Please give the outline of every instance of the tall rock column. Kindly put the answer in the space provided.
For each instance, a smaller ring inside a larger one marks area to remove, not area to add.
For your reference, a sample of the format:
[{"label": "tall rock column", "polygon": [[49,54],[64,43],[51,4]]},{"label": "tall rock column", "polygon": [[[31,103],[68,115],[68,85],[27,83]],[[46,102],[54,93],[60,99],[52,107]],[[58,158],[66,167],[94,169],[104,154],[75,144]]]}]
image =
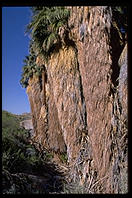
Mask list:
[{"label": "tall rock column", "polygon": [[87,120],[88,132],[92,148],[94,163],[99,175],[99,179],[103,179],[104,187],[103,192],[111,192],[111,172],[110,160],[111,150],[111,128],[112,108],[113,102],[111,90],[112,80],[111,81],[112,67],[112,60],[110,52],[111,51],[110,40],[110,34],[112,18],[112,13],[110,8],[106,6],[92,6],[90,7],[73,7],[71,13],[69,22],[69,26],[72,28],[71,32],[71,36],[75,41],[77,46],[78,52],[78,57],[79,67],[82,79],[82,83],[84,96],[86,104],[87,116]]},{"label": "tall rock column", "polygon": [[[120,121],[125,122],[127,101],[127,86],[126,84],[127,74],[126,70],[127,66],[127,53],[125,48],[121,57],[119,61],[119,59],[123,46],[120,45],[118,31],[113,25],[111,7],[107,6],[98,6],[80,7],[67,7],[70,11],[70,16],[68,22],[68,27],[59,28],[59,33],[60,43],[56,45],[49,57],[47,62],[42,58],[38,65],[44,65],[46,76],[42,76],[42,87],[38,79],[34,77],[29,80],[29,85],[27,91],[29,97],[33,119],[33,123],[35,131],[35,140],[45,147],[56,152],[67,152],[69,162],[71,169],[71,174],[75,182],[79,179],[81,185],[87,184],[89,192],[104,193],[120,193],[120,182],[123,186],[123,179],[126,175],[126,169],[121,167],[121,162],[126,161],[126,154],[127,130],[124,124],[120,124]],[[122,82],[122,75],[125,80]],[[125,70],[125,75],[122,74]],[[123,170],[122,174],[119,172]]]},{"label": "tall rock column", "polygon": [[41,92],[42,92],[41,87],[39,80],[39,78],[34,75],[30,80],[29,78],[29,84],[26,91],[28,95],[30,104],[31,111],[32,115],[32,119],[34,131],[34,142],[41,145],[42,144],[43,146],[43,142],[47,137],[46,138],[47,122],[47,114],[45,106],[43,104],[43,98]]},{"label": "tall rock column", "polygon": [[27,90],[26,90],[28,95],[31,109],[33,126],[34,130],[34,136],[32,140],[37,147],[42,150],[45,148],[46,149],[55,153],[62,153],[66,152],[66,147],[62,133],[62,130],[59,121],[58,116],[58,112],[56,108],[53,96],[52,88],[50,84],[51,84],[51,80],[48,75],[46,69],[44,65],[44,61],[40,55],[39,55],[36,60],[36,64],[40,67],[44,67],[41,78],[35,76],[35,75],[31,78],[29,80]]},{"label": "tall rock column", "polygon": [[53,98],[57,112],[60,125],[64,139],[67,149],[68,158],[69,162],[73,162],[74,160],[77,156],[79,148],[79,139],[81,135],[82,131],[86,131],[86,115],[85,102],[81,92],[82,92],[81,82],[76,55],[76,50],[71,46],[66,47],[64,46],[57,52],[52,54],[47,66],[47,70],[48,76],[52,90]]}]

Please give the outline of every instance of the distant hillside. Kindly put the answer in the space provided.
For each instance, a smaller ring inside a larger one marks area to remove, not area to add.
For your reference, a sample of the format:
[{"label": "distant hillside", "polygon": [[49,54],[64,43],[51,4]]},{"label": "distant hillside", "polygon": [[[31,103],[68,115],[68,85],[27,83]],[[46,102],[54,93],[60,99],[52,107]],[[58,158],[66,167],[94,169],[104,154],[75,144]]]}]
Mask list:
[{"label": "distant hillside", "polygon": [[2,129],[9,128],[13,130],[14,129],[20,128],[19,127],[19,123],[22,118],[21,117],[14,114],[10,113],[7,111],[2,111]]},{"label": "distant hillside", "polygon": [[[6,111],[2,111],[2,164],[3,168],[8,170],[11,171],[15,171],[15,170],[20,168],[20,164],[18,167],[17,162],[18,154],[21,149],[23,150],[24,146],[24,145],[28,143],[28,138],[29,134],[28,131],[20,127],[20,117],[17,117],[19,116],[13,114]],[[14,157],[16,156],[17,157],[16,160]],[[13,167],[12,165],[13,162]],[[15,159],[15,161],[13,160]],[[16,166],[15,164],[16,162]]]},{"label": "distant hillside", "polygon": [[[20,121],[25,121],[23,120],[29,119],[29,114],[19,115],[15,115],[6,111],[2,111],[2,190],[3,194],[20,194],[31,193],[35,193],[39,190],[34,185],[34,176],[36,179],[36,174],[39,174],[39,171],[44,168],[40,168],[43,167],[43,161],[41,158],[41,153],[38,152],[32,144],[30,144],[29,139],[30,139],[28,130],[24,130],[26,129],[20,127]],[[50,155],[47,154],[49,153],[45,153],[44,160],[49,159]],[[31,178],[31,174],[35,174],[32,179],[28,180],[28,174]],[[35,180],[37,183],[38,181]]]},{"label": "distant hillside", "polygon": [[[19,115],[15,115],[6,111],[2,111],[2,194],[34,194],[54,192],[58,192],[62,191],[62,187],[63,185],[62,180],[62,176],[64,178],[63,172],[65,172],[65,168],[67,170],[64,166],[61,168],[56,165],[51,161],[53,157],[52,153],[49,153],[46,149],[42,152],[38,151],[33,144],[31,144],[29,133],[29,131],[19,126],[20,120],[23,122],[29,121],[29,114]],[[65,156],[61,154],[62,161],[65,161]]]},{"label": "distant hillside", "polygon": [[26,113],[19,115],[13,114],[7,111],[3,110],[2,113],[2,128],[7,128],[5,127],[9,128],[8,127],[12,129],[10,130],[14,130],[14,129],[16,130],[22,127],[26,129],[33,129],[32,122],[32,117],[30,113]]},{"label": "distant hillside", "polygon": [[31,113],[24,113],[20,115],[17,115],[17,117],[18,117],[20,121],[27,120],[31,119],[32,118]]}]

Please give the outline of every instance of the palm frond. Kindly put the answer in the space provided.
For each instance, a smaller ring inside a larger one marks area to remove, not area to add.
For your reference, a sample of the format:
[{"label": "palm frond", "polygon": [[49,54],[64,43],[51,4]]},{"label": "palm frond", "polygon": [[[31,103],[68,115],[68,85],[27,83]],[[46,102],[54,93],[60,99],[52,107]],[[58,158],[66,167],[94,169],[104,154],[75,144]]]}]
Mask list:
[{"label": "palm frond", "polygon": [[69,15],[69,10],[63,7],[44,7],[38,6],[36,7],[32,7],[32,18],[30,22],[27,26],[27,32],[30,33],[32,40],[30,43],[29,50],[29,56],[26,56],[24,60],[23,72],[21,76],[21,80],[20,81],[21,85],[25,87],[28,86],[28,81],[34,74],[38,76],[42,76],[41,75],[42,70],[38,67],[36,65],[36,56],[41,53],[44,57],[47,60],[53,48],[52,47],[58,42],[60,42],[59,32],[59,28],[63,26],[65,26],[66,27]]}]

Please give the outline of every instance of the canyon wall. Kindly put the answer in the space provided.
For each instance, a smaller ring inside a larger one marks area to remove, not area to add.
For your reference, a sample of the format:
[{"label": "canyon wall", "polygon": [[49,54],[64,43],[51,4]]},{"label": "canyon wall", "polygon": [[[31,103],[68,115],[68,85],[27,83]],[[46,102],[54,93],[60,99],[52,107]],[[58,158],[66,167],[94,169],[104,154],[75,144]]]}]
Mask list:
[{"label": "canyon wall", "polygon": [[[68,23],[69,28],[67,37],[64,39],[62,34],[61,36],[63,45],[54,51],[47,62],[39,55],[36,62],[38,66],[46,68],[42,74],[42,80],[34,76],[29,80],[29,84],[27,88],[27,92],[29,99],[31,108],[34,131],[34,142],[40,144],[42,149],[46,148],[54,153],[67,153],[69,166],[71,167],[70,178],[75,182],[79,179],[80,185],[89,184],[89,192],[117,193],[122,192],[123,178],[127,176],[127,128],[126,130],[127,122],[127,46],[120,45],[119,34],[112,24],[112,11],[110,7],[104,6],[91,6],[87,7],[67,7],[70,11],[70,15]],[[127,181],[125,187],[127,190]],[[96,187],[98,183],[98,190]],[[91,177],[93,181],[92,184]]]}]

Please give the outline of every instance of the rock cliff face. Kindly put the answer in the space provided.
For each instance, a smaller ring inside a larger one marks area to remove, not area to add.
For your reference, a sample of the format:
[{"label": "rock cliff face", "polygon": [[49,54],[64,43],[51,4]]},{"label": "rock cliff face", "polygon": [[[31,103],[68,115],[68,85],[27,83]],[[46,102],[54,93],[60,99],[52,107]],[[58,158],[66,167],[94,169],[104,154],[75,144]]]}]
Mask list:
[{"label": "rock cliff face", "polygon": [[[71,170],[72,179],[75,181],[79,179],[80,185],[91,182],[88,187],[93,192],[116,193],[122,192],[121,184],[123,186],[123,181],[127,174],[127,127],[127,48],[127,44],[123,50],[124,46],[120,44],[118,32],[112,25],[112,12],[110,7],[104,6],[91,6],[87,7],[66,7],[71,10],[68,25],[70,30],[68,36],[61,47],[52,54],[47,62],[40,56],[37,57],[37,65],[45,68],[42,74],[42,82],[35,76],[29,80],[29,84],[27,88],[27,93],[30,101],[34,131],[34,141],[40,144],[42,148],[45,147],[55,153],[67,153],[69,165],[72,167]],[[116,45],[112,35],[115,35]],[[101,188],[95,189],[97,184]],[[127,190],[127,182],[125,187]],[[91,177],[93,181],[92,184]]]}]

